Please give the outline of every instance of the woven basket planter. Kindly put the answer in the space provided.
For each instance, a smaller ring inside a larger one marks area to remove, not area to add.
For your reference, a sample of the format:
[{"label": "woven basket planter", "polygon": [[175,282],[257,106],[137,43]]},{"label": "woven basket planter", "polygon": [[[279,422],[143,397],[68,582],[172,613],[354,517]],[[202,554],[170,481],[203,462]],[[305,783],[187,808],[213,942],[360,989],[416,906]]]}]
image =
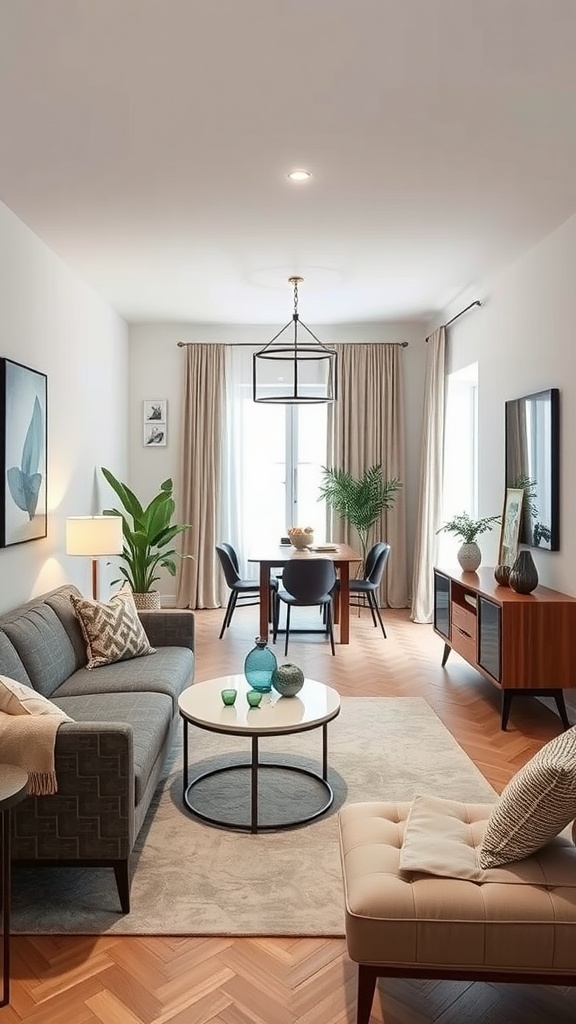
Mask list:
[{"label": "woven basket planter", "polygon": [[142,610],[156,610],[161,608],[161,596],[159,591],[152,591],[145,593],[134,593],[133,595],[135,603],[137,609]]}]

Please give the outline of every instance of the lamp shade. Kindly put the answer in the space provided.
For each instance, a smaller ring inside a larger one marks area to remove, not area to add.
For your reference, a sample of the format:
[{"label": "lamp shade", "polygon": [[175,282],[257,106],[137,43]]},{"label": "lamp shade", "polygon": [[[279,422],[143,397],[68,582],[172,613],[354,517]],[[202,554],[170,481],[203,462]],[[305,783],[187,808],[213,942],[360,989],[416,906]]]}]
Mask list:
[{"label": "lamp shade", "polygon": [[102,555],[121,554],[123,546],[122,521],[121,516],[90,516],[70,517],[66,519],[66,553],[70,555],[97,557]]}]

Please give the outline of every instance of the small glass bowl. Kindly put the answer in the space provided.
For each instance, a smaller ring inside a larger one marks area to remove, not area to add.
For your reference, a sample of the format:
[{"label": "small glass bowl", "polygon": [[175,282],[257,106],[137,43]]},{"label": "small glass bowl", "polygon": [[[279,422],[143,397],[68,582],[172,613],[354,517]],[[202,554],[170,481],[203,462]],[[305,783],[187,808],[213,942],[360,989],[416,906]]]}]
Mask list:
[{"label": "small glass bowl", "polygon": [[237,690],[232,688],[228,689],[223,689],[221,692],[221,697],[222,701],[225,706],[231,706],[235,703],[237,695]]},{"label": "small glass bowl", "polygon": [[263,695],[261,691],[255,690],[253,689],[246,692],[246,698],[248,703],[251,708],[256,708],[260,705]]}]

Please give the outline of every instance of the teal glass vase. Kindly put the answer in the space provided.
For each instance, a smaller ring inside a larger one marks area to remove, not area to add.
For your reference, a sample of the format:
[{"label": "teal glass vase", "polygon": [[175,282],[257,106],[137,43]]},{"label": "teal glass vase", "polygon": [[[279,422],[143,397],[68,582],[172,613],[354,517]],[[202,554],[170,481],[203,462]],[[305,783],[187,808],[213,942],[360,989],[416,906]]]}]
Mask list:
[{"label": "teal glass vase", "polygon": [[272,676],[277,667],[277,659],[273,652],[268,648],[266,639],[256,638],[256,647],[249,652],[244,663],[244,674],[252,689],[262,692],[269,692],[272,687]]}]

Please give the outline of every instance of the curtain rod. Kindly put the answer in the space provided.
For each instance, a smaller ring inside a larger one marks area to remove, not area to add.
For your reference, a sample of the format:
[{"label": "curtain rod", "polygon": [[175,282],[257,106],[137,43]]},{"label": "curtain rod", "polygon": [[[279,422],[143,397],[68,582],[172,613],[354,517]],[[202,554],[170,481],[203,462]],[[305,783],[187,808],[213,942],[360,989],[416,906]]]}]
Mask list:
[{"label": "curtain rod", "polygon": [[445,329],[450,325],[462,315],[473,307],[476,306],[481,306],[481,300],[475,300],[466,307],[459,312],[449,320],[446,324],[442,325]]},{"label": "curtain rod", "polygon": [[[260,343],[255,342],[253,343],[242,343],[220,342],[211,342],[210,344],[230,345],[232,347],[258,347]],[[408,342],[404,341],[405,342],[367,342],[351,343],[354,344],[382,344],[397,345],[403,348],[410,346]],[[176,343],[178,347],[186,347],[190,345],[201,344],[193,342],[184,342],[180,341]]]}]

